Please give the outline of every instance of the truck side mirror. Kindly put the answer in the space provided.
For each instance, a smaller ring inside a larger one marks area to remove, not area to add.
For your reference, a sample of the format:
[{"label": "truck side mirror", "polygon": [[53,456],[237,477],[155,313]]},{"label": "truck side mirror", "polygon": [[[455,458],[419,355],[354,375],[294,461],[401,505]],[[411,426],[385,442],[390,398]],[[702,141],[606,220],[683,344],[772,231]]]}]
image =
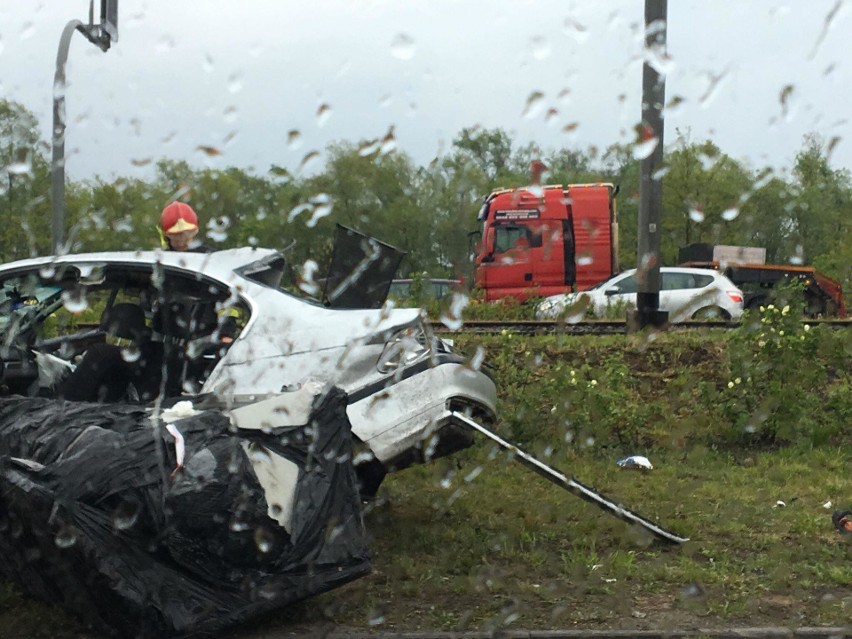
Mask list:
[{"label": "truck side mirror", "polygon": [[608,296],[616,295],[621,293],[621,289],[617,286],[612,286],[614,287],[607,288],[604,292],[605,295]]}]

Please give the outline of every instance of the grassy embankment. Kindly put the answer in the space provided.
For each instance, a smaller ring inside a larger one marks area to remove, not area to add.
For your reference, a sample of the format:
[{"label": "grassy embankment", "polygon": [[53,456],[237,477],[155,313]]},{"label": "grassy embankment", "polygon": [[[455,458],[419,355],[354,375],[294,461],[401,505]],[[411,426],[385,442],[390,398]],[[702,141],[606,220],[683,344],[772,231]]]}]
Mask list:
[{"label": "grassy embankment", "polygon": [[[735,332],[670,333],[653,336],[582,337],[456,336],[456,344],[470,354],[481,346],[500,388],[501,434],[558,468],[693,541],[677,548],[650,545],[619,521],[534,475],[484,440],[460,454],[390,476],[382,488],[380,501],[366,516],[375,571],[366,578],[273,615],[233,636],[336,625],[366,630],[479,630],[503,628],[685,628],[748,625],[846,625],[852,620],[852,544],[833,530],[829,515],[834,508],[852,508],[852,340],[847,330],[805,329],[792,314],[773,308]],[[58,613],[9,593],[0,596],[0,627],[30,629],[21,636],[75,636],[77,626]],[[656,467],[648,473],[620,469],[615,461],[629,454],[645,454]],[[50,629],[68,622],[67,635]]]}]

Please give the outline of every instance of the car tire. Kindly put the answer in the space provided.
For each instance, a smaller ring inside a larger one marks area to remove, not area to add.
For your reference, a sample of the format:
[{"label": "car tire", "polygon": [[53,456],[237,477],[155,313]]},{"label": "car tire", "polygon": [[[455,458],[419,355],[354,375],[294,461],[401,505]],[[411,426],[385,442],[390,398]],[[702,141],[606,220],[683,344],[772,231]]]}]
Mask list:
[{"label": "car tire", "polygon": [[729,320],[731,316],[727,311],[717,306],[708,306],[700,309],[692,315],[692,319],[697,320]]}]

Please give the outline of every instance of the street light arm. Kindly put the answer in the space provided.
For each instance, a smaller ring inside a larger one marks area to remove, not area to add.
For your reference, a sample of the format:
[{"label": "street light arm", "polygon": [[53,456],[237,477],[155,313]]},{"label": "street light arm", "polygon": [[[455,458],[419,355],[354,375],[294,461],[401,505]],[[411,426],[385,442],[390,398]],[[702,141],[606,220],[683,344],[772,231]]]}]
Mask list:
[{"label": "street light arm", "polygon": [[72,20],[65,27],[61,36],[57,55],[53,91],[52,161],[51,166],[51,191],[53,216],[52,221],[52,248],[54,255],[58,253],[63,240],[64,226],[64,204],[65,170],[64,148],[66,123],[65,104],[66,79],[65,70],[71,39],[75,30],[83,26],[82,22],[78,20]]}]

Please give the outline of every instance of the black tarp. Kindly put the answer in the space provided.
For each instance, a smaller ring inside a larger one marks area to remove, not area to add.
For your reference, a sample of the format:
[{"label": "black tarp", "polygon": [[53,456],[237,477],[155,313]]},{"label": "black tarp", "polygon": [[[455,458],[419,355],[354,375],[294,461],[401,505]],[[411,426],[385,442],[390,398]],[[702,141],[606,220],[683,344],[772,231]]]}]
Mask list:
[{"label": "black tarp", "polygon": [[[163,424],[150,421],[150,411],[131,405],[74,403],[25,397],[0,398],[0,579],[15,582],[31,595],[66,607],[100,630],[123,636],[193,636],[207,634],[335,587],[368,573],[370,566],[351,456],[351,440],[344,392],[334,389],[316,398],[307,424],[265,432],[237,430],[222,412],[208,411],[175,423],[187,446],[183,468],[176,471],[176,442]],[[298,466],[290,533],[269,515],[269,506],[246,449],[262,454],[275,453]]]}]

